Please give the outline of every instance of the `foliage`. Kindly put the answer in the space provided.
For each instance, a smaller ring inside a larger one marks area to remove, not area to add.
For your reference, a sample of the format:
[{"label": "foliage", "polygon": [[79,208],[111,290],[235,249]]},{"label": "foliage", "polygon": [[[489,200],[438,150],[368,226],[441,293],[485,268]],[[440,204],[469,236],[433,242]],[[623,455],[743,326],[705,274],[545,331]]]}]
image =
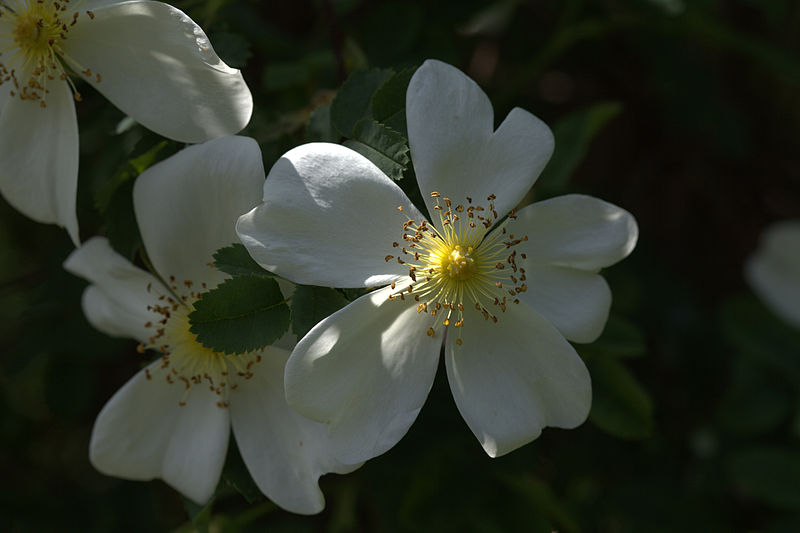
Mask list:
[{"label": "foliage", "polygon": [[202,294],[201,298],[194,303],[194,310],[189,314],[190,330],[203,345],[215,351],[225,353],[244,353],[261,348],[278,340],[289,326],[289,310],[285,303],[285,299],[276,281],[267,277],[256,275],[245,275],[226,280],[214,289]]},{"label": "foliage", "polygon": [[236,243],[230,246],[222,248],[214,253],[214,266],[219,270],[232,276],[251,275],[265,277],[273,277],[272,273],[263,269],[255,262],[241,243]]},{"label": "foliage", "polygon": [[292,332],[300,339],[317,323],[346,305],[349,301],[340,292],[334,289],[324,287],[302,286],[297,286],[292,298],[291,306],[292,318]]}]

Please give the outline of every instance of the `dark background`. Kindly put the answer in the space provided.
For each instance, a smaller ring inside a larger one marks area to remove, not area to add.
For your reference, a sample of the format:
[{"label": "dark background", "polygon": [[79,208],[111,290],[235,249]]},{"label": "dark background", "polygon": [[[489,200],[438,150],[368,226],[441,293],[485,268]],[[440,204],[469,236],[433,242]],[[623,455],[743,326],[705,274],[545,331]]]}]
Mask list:
[{"label": "dark background", "polygon": [[[268,169],[284,151],[316,136],[305,128],[311,110],[329,101],[348,73],[360,68],[406,68],[435,57],[459,67],[479,82],[492,99],[498,123],[514,105],[532,111],[555,129],[557,146],[553,161],[534,189],[533,200],[570,191],[592,194],[630,210],[638,220],[641,238],[632,256],[605,272],[615,298],[607,333],[595,344],[578,347],[592,373],[595,395],[591,420],[576,430],[547,429],[537,441],[497,460],[487,457],[457,412],[441,368],[429,400],[408,435],[392,450],[349,475],[321,479],[329,507],[314,518],[289,515],[263,498],[251,503],[223,480],[214,506],[195,521],[213,531],[457,531],[664,532],[800,532],[800,334],[777,320],[753,295],[743,279],[742,264],[770,222],[800,216],[800,4],[792,0],[638,0],[478,2],[189,0],[175,3],[204,28],[221,57],[243,71],[257,105],[245,134],[258,139]],[[138,483],[108,478],[94,471],[87,459],[91,426],[102,405],[143,363],[133,341],[110,339],[89,327],[79,307],[84,283],[60,268],[72,246],[64,230],[27,221],[2,201],[0,219],[0,531],[192,531],[189,515],[197,512],[162,482]],[[102,233],[134,251],[138,243],[130,206],[131,180],[109,190],[135,151],[159,139],[137,126],[117,135],[114,130],[124,115],[86,87],[78,110],[81,139],[79,210],[82,239]]]}]

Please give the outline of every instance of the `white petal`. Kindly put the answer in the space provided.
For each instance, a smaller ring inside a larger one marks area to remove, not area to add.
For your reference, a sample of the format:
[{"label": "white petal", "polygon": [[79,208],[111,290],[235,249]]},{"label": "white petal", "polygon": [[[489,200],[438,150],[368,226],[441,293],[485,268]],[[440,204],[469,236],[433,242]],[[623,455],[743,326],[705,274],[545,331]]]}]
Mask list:
[{"label": "white petal", "polygon": [[518,297],[535,309],[546,318],[568,339],[574,342],[585,343],[593,342],[600,336],[607,321],[612,299],[611,292],[603,277],[594,273],[566,267],[548,266],[536,266],[526,269],[527,291],[519,294]]},{"label": "white petal", "polygon": [[58,80],[51,83],[45,109],[39,103],[14,97],[8,98],[0,116],[0,192],[11,205],[27,216],[38,222],[56,224],[65,228],[75,244],[79,245],[78,224],[76,213],[76,202],[78,171],[78,132],[74,106],[71,93],[67,84]]},{"label": "white petal", "polygon": [[253,139],[242,137],[227,137],[187,148],[147,170],[138,177],[134,189],[134,208],[146,250],[153,265],[165,280],[174,275],[180,287],[185,279],[199,285],[202,281],[213,287],[225,277],[206,263],[213,261],[213,252],[238,241],[235,231],[236,220],[243,213],[253,208],[259,202],[264,181],[264,173],[260,150]]},{"label": "white petal", "polygon": [[87,0],[80,5],[81,9],[96,10],[109,5],[121,3],[129,0]]},{"label": "white petal", "polygon": [[788,221],[773,225],[765,231],[761,238],[759,248],[749,259],[745,266],[745,275],[752,288],[770,309],[788,323],[800,329],[800,221]]},{"label": "white petal", "polygon": [[[10,89],[7,84],[6,87],[0,87],[0,115],[1,117],[5,105],[7,101],[11,98],[10,93]],[[4,31],[1,25],[0,27],[0,31]]]},{"label": "white petal", "polygon": [[365,295],[316,325],[298,344],[287,363],[285,378],[287,399],[290,405],[302,414],[315,420],[329,423],[330,445],[335,456],[345,464],[354,464],[384,453],[401,439],[416,418],[431,388],[436,371],[441,342],[440,336],[428,337],[426,331],[433,321],[428,314],[418,313],[412,299],[388,301],[389,288]]},{"label": "white petal", "polygon": [[519,245],[519,250],[527,254],[527,265],[560,265],[592,271],[611,265],[624,258],[633,250],[638,238],[638,228],[634,217],[622,208],[593,197],[575,194],[558,197],[535,203],[520,210],[516,221],[508,227],[515,233],[528,236],[528,241]]},{"label": "white petal", "polygon": [[125,308],[109,298],[100,288],[95,285],[91,285],[84,290],[82,297],[82,308],[89,323],[98,330],[112,337],[132,338],[142,343],[146,343],[149,337],[153,335],[153,331],[143,327],[148,320],[152,320],[152,316],[148,313],[138,313],[134,310]]},{"label": "white petal", "polygon": [[536,180],[552,154],[554,143],[552,132],[541,120],[519,108],[513,109],[498,129],[494,132],[493,111],[489,99],[476,83],[458,69],[439,61],[427,60],[413,75],[407,91],[406,105],[410,150],[420,189],[432,214],[435,203],[429,196],[430,192],[436,191],[458,203],[463,203],[468,195],[478,204],[486,206],[486,198],[491,194],[496,194],[495,207],[501,217],[520,201]]},{"label": "white petal", "polygon": [[157,361],[148,367],[153,379],[148,380],[144,371],[138,373],[119,390],[102,409],[94,425],[90,443],[90,460],[97,469],[105,474],[132,480],[146,480],[160,478],[190,499],[199,504],[205,503],[214,492],[225,460],[230,427],[228,410],[216,406],[218,397],[203,387],[193,387],[185,398],[186,405],[181,407],[178,403],[184,398],[185,390],[182,383],[168,385],[157,369],[161,363]]},{"label": "white petal", "polygon": [[152,329],[145,328],[145,322],[154,321],[154,314],[146,309],[158,303],[157,297],[161,294],[168,294],[166,288],[151,274],[133,265],[126,259],[112,250],[106,238],[93,237],[71,253],[63,265],[66,270],[85,279],[93,284],[83,294],[83,308],[87,318],[92,325],[106,334],[133,338],[145,344],[153,334]]},{"label": "white petal", "polygon": [[358,466],[345,466],[332,457],[327,436],[327,426],[304,418],[289,407],[285,400],[283,379],[285,363],[289,355],[288,351],[271,347],[267,347],[260,363],[253,367],[254,378],[240,382],[231,399],[231,417],[233,431],[244,461],[260,490],[281,507],[294,513],[311,514],[320,512],[324,507],[324,497],[318,485],[319,476],[329,472],[348,473]]},{"label": "white petal", "polygon": [[402,243],[403,223],[410,217],[419,223],[424,219],[399,187],[363,156],[343,146],[325,143],[311,143],[289,150],[271,169],[264,187],[263,204],[240,218],[237,224],[237,234],[255,260],[265,268],[297,283],[342,287],[383,286],[408,274],[408,268],[384,258],[389,254],[397,256],[399,249],[392,246],[393,241]]},{"label": "white petal", "polygon": [[[164,136],[181,141],[194,143],[236,133],[246,125],[252,112],[252,97],[239,71],[229,67],[219,59],[202,29],[180,10],[164,3],[138,0],[120,3],[113,2],[97,8],[92,19],[82,14],[63,45],[67,55],[92,73],[84,78],[123,111],[148,128]],[[103,80],[96,81],[98,73]]]},{"label": "white petal", "polygon": [[591,402],[591,383],[587,369],[575,350],[547,320],[525,304],[509,306],[496,324],[478,319],[464,324],[461,332],[463,345],[456,345],[456,335],[449,335],[446,345],[446,362],[448,377],[457,407],[488,455],[495,457],[505,454],[537,438],[544,427],[575,428],[587,418]]}]

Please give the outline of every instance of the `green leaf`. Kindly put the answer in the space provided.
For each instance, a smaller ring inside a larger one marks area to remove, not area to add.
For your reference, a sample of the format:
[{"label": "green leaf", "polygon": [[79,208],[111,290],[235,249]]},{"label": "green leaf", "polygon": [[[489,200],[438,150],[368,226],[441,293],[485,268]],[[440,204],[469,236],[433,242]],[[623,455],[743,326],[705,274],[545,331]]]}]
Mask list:
[{"label": "green leaf", "polygon": [[225,464],[222,473],[222,479],[232,488],[238,492],[251,504],[259,500],[264,498],[260,490],[254,481],[242,458],[235,439],[230,439]]},{"label": "green leaf", "polygon": [[206,347],[220,353],[243,353],[261,348],[274,342],[289,328],[289,309],[276,281],[262,276],[254,275],[243,275],[227,280],[214,289],[204,294],[194,305],[194,309],[189,315],[190,331],[197,335],[197,340]]},{"label": "green leaf", "polygon": [[408,153],[409,149],[406,139],[397,132],[371,119],[363,119],[356,124],[354,131],[353,139],[345,141],[344,145],[358,152],[372,162],[388,176],[395,181],[401,180],[409,162]]},{"label": "green leaf", "polygon": [[221,271],[234,276],[252,275],[266,277],[274,277],[272,273],[264,269],[254,261],[245,248],[241,243],[236,243],[229,246],[221,248],[214,253],[214,266]]},{"label": "green leaf", "polygon": [[621,112],[622,106],[617,102],[605,102],[571,113],[556,123],[553,129],[555,140],[555,150],[552,157],[537,182],[540,193],[544,196],[552,196],[564,193],[572,176],[585,156],[592,141],[599,132],[607,123]]},{"label": "green leaf", "polygon": [[417,67],[412,67],[401,71],[395,74],[379,87],[372,97],[371,101],[372,115],[379,122],[384,122],[391,117],[399,113],[404,116],[406,103],[406,92],[410,81]]},{"label": "green leaf", "polygon": [[301,338],[320,321],[348,304],[348,300],[339,291],[330,288],[300,285],[296,287],[291,303],[292,321],[292,332]]},{"label": "green leaf", "polygon": [[306,127],[306,138],[308,142],[330,142],[335,143],[339,141],[340,136],[333,126],[331,119],[331,104],[322,104],[313,110],[310,115]]},{"label": "green leaf", "polygon": [[800,452],[795,450],[767,447],[761,447],[734,453],[728,458],[727,465],[729,474],[734,482],[742,491],[763,502],[779,508],[800,510]]},{"label": "green leaf", "polygon": [[333,125],[341,135],[349,138],[353,137],[356,124],[364,118],[372,118],[371,107],[371,100],[374,93],[395,73],[391,70],[372,69],[367,71],[358,71],[353,73],[342,86],[331,105],[331,117]]},{"label": "green leaf", "polygon": [[593,401],[589,419],[601,429],[617,437],[625,439],[642,439],[651,435],[653,429],[652,410],[652,403],[647,393],[625,367],[617,359],[596,357],[586,360],[593,381]]}]

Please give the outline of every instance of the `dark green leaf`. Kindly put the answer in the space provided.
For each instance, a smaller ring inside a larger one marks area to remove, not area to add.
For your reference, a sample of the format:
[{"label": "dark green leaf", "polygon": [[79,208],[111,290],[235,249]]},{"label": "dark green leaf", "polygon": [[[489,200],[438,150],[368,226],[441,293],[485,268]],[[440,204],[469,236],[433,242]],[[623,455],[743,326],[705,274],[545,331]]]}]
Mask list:
[{"label": "dark green leaf", "polygon": [[359,522],[358,503],[359,499],[358,486],[357,482],[347,477],[347,481],[343,481],[338,487],[338,494],[328,512],[330,517],[328,531],[331,533],[342,533],[358,531],[360,520]]},{"label": "dark green leaf", "polygon": [[371,100],[374,93],[395,73],[391,70],[385,70],[373,69],[368,71],[358,71],[352,74],[342,86],[331,105],[331,118],[334,126],[343,137],[353,137],[356,124],[364,118],[371,118]]},{"label": "dark green leaf", "polygon": [[135,178],[149,167],[174,153],[178,147],[178,142],[163,140],[153,143],[154,134],[146,134],[133,150],[134,155],[122,164],[115,174],[100,187],[95,194],[95,206],[100,213],[104,215],[106,232],[113,249],[125,257],[132,260],[141,245],[141,238],[133,209],[132,194]]},{"label": "dark green leaf", "polygon": [[505,479],[507,485],[525,499],[532,512],[545,517],[565,533],[576,532],[581,529],[569,512],[560,501],[549,485],[542,480],[532,477],[509,477]]},{"label": "dark green leaf", "polygon": [[347,299],[338,291],[330,288],[303,285],[297,287],[292,297],[291,305],[292,319],[292,332],[301,338],[320,321],[349,303]]},{"label": "dark green leaf", "polygon": [[393,130],[398,132],[406,138],[408,137],[407,128],[406,114],[405,109],[403,109],[385,119],[382,124]]},{"label": "dark green leaf", "polygon": [[301,61],[295,61],[291,62],[275,63],[269,65],[264,71],[263,80],[263,85],[266,90],[271,91],[279,91],[301,86],[307,83],[311,74],[309,68]]},{"label": "dark green leaf", "polygon": [[225,463],[222,474],[222,479],[231,487],[238,492],[251,504],[258,500],[263,498],[263,496],[253,479],[242,458],[235,439],[230,439]]},{"label": "dark green leaf", "polygon": [[211,40],[215,50],[221,59],[231,67],[240,69],[246,66],[247,61],[252,57],[252,53],[249,41],[241,35],[233,33],[223,32],[213,33]]},{"label": "dark green leaf", "polygon": [[404,137],[395,131],[371,119],[364,119],[355,126],[353,139],[345,141],[344,145],[358,152],[371,161],[388,176],[396,181],[403,179],[403,174],[409,162],[407,141]]},{"label": "dark green leaf", "polygon": [[720,421],[726,430],[743,434],[754,434],[765,433],[776,429],[789,419],[795,403],[795,396],[792,392],[792,386],[785,381],[777,378],[773,371],[749,357],[739,356],[733,358],[733,368],[731,373],[729,389],[720,403]]},{"label": "dark green leaf", "polygon": [[189,516],[192,524],[198,533],[208,533],[209,529],[211,514],[214,501],[213,497],[206,505],[200,505],[184,497],[182,497],[184,508]]},{"label": "dark green leaf", "polygon": [[262,268],[255,262],[241,243],[236,243],[218,250],[214,254],[214,266],[219,270],[233,276],[252,275],[267,277],[273,277],[272,273]]},{"label": "dark green leaf", "polygon": [[738,452],[730,456],[727,463],[730,476],[743,492],[770,505],[781,508],[800,510],[800,453],[796,450],[764,447]]},{"label": "dark green leaf", "polygon": [[640,329],[633,323],[619,316],[611,315],[601,336],[593,343],[579,347],[580,353],[596,356],[602,356],[622,358],[633,358],[642,356],[646,351],[644,336]]},{"label": "dark green leaf", "polygon": [[402,180],[397,183],[403,191],[412,202],[429,221],[431,218],[421,192],[419,188],[419,184],[415,173],[413,164],[409,164]]},{"label": "dark green leaf", "polygon": [[546,196],[551,196],[564,193],[571,177],[585,156],[592,141],[599,132],[608,122],[619,114],[622,108],[621,104],[617,102],[605,102],[571,113],[556,123],[553,129],[555,140],[555,150],[551,159],[537,182],[538,186],[538,192]]},{"label": "dark green leaf", "polygon": [[473,36],[479,35],[494,36],[501,34],[513,19],[514,15],[521,3],[516,0],[506,0],[504,1],[492,2],[472,16],[467,23],[462,26],[459,31],[462,35]]},{"label": "dark green leaf", "polygon": [[[692,16],[687,18],[689,31],[697,32],[702,38],[726,48],[734,50],[746,57],[760,64],[774,74],[792,84],[800,84],[800,64],[796,53],[791,53],[789,49],[776,46],[768,40],[763,40],[749,35],[745,32],[738,31],[713,17],[703,15],[695,11],[691,10]],[[765,5],[771,4],[771,2],[758,2]]]},{"label": "dark green leaf", "polygon": [[651,401],[647,393],[625,367],[616,358],[588,358],[587,363],[592,379],[593,387],[593,401],[589,419],[602,430],[620,438],[631,439],[641,439],[650,436],[653,426]]},{"label": "dark green leaf", "polygon": [[384,83],[374,94],[371,101],[372,115],[379,122],[384,122],[391,117],[399,113],[404,114],[406,103],[406,92],[410,81],[417,67],[413,67],[401,71],[395,74]]},{"label": "dark green leaf", "polygon": [[353,301],[366,294],[371,291],[365,288],[343,288],[339,290],[346,298],[349,301]]},{"label": "dark green leaf", "polygon": [[47,362],[47,369],[45,375],[45,381],[47,402],[52,412],[64,419],[80,416],[91,410],[91,398],[97,383],[97,378],[87,359],[83,358],[79,361],[61,357],[50,357]]},{"label": "dark green leaf", "polygon": [[792,515],[786,516],[782,516],[764,526],[763,531],[766,533],[797,533],[800,529],[800,513],[793,513]]},{"label": "dark green leaf", "polygon": [[227,280],[214,289],[204,294],[194,305],[194,309],[189,316],[191,332],[197,334],[197,340],[208,348],[221,353],[243,353],[261,348],[274,342],[287,330],[289,323],[289,309],[276,281],[262,276],[254,275],[244,275]]},{"label": "dark green leaf", "polygon": [[340,136],[333,126],[331,120],[331,104],[323,104],[311,111],[306,127],[306,137],[309,142],[339,142]]},{"label": "dark green leaf", "polygon": [[724,303],[722,311],[722,327],[726,340],[742,353],[754,358],[761,363],[770,367],[796,383],[800,383],[800,334],[777,318],[757,300],[753,296],[734,298]]},{"label": "dark green leaf", "polygon": [[137,251],[142,245],[141,237],[133,208],[133,194],[134,180],[129,180],[117,187],[112,194],[105,217],[106,235],[112,248],[118,253],[130,260],[134,258]]},{"label": "dark green leaf", "polygon": [[[152,140],[150,136],[146,136],[134,149],[134,154],[139,153],[122,164],[115,174],[98,189],[95,195],[95,206],[101,213],[105,213],[111,207],[111,203],[118,188],[139,175],[143,171],[173,152],[176,146],[171,146],[169,150],[164,150],[171,144],[176,144],[169,141],[162,141],[151,146]],[[141,145],[147,146],[144,149]]]}]

